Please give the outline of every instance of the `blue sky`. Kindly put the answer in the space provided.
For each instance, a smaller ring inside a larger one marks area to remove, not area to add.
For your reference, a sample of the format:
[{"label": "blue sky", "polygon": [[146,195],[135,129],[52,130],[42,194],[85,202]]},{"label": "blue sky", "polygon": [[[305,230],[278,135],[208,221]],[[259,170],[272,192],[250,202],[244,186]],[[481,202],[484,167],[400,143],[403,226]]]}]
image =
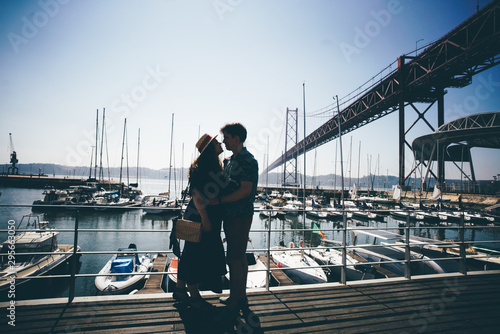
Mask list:
[{"label": "blue sky", "polygon": [[[0,133],[0,162],[9,163],[9,133],[13,134],[14,144],[20,163],[55,163],[80,166],[89,166],[95,138],[96,109],[101,114],[106,107],[106,131],[103,161],[112,166],[120,166],[124,118],[127,118],[128,165],[136,166],[138,128],[141,132],[140,166],[158,169],[168,167],[172,117],[174,113],[174,166],[188,165],[195,156],[194,146],[200,133],[217,134],[221,126],[228,122],[242,122],[250,133],[246,144],[264,168],[267,149],[271,163],[284,151],[286,108],[300,108],[299,139],[303,137],[302,84],[306,85],[306,114],[312,114],[333,103],[332,97],[338,95],[341,100],[390,65],[400,56],[437,40],[476,11],[477,0],[305,1],[220,0],[208,1],[150,0],[146,1],[118,0],[99,1],[57,0],[24,1],[4,0],[0,2]],[[376,164],[382,174],[398,175],[397,114],[393,113],[344,137],[344,157],[351,165],[352,176],[356,177],[359,163],[361,176],[368,173],[367,160],[372,157],[372,174]],[[469,114],[498,110],[500,103],[500,68],[494,68],[474,77],[471,85],[462,89],[449,89],[445,99],[445,122]],[[307,154],[307,175],[335,172],[335,140]],[[475,170],[478,178],[489,179],[500,172],[500,151],[474,150]],[[307,116],[306,129],[308,134],[327,120],[326,116]],[[409,133],[409,140],[431,130],[420,125]],[[488,84],[489,95],[477,98],[476,90]],[[370,36],[360,41],[359,32],[370,30]],[[449,176],[460,176],[450,165],[446,170]],[[435,110],[431,110],[428,117],[436,124]],[[412,122],[416,114],[408,111],[407,122]],[[408,151],[407,171],[414,161]],[[356,52],[346,52],[346,46],[356,47]],[[479,0],[480,8],[488,2]]]}]

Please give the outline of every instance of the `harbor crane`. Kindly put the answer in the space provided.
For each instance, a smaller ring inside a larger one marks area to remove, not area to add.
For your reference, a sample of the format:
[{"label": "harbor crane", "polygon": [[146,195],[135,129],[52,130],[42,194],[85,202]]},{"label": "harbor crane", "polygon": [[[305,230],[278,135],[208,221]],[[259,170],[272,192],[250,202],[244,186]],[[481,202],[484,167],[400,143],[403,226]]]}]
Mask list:
[{"label": "harbor crane", "polygon": [[8,167],[8,174],[15,175],[19,174],[18,173],[18,167],[16,167],[17,162],[18,164],[17,154],[14,148],[12,137],[12,135],[13,134],[9,133],[10,139],[10,161],[11,165],[12,166]]}]

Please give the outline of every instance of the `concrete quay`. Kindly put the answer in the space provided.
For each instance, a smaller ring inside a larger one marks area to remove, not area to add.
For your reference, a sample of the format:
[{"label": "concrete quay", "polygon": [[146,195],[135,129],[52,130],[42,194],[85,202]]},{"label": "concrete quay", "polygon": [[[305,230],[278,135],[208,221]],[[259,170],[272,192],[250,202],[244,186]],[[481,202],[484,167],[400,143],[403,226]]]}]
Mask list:
[{"label": "concrete quay", "polygon": [[[96,182],[86,179],[80,178],[52,177],[45,175],[39,175],[35,174],[29,175],[28,174],[22,175],[10,175],[4,174],[0,176],[0,187],[22,188],[41,189],[47,188],[66,189],[72,186],[86,185],[90,182]],[[118,189],[119,182],[115,181],[105,181],[97,184],[107,188],[112,187]]]}]

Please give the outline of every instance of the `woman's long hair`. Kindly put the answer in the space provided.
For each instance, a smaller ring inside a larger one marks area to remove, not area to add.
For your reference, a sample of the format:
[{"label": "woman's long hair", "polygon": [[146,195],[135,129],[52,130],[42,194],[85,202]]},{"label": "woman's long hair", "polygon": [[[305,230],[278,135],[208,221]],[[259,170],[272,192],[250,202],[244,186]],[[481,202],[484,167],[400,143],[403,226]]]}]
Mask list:
[{"label": "woman's long hair", "polygon": [[210,181],[209,177],[222,171],[223,170],[221,162],[217,153],[215,149],[215,143],[213,140],[200,155],[191,165],[189,169],[188,178],[190,178],[192,171],[196,169],[198,170],[200,174],[206,182]]}]

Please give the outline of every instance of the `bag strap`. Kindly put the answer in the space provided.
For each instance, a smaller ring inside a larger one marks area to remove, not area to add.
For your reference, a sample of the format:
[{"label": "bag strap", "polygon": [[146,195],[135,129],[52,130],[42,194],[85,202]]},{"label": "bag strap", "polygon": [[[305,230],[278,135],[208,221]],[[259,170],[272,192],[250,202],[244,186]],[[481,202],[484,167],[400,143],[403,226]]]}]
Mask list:
[{"label": "bag strap", "polygon": [[189,190],[190,185],[190,181],[189,180],[186,188],[184,191],[181,201],[181,208],[178,218],[182,218],[183,214],[182,209],[183,204]]},{"label": "bag strap", "polygon": [[190,185],[190,181],[189,180],[186,188],[184,191],[183,198],[182,196],[182,201],[183,203],[185,199],[189,189]]},{"label": "bag strap", "polygon": [[181,208],[180,212],[178,216],[172,219],[173,225],[170,237],[170,245],[169,249],[174,248],[174,255],[178,255],[175,253],[179,253],[178,254],[179,259],[182,255],[182,252],[180,248],[180,239],[177,239],[175,235],[176,231],[176,225],[175,223],[177,219],[182,219],[183,214],[182,209],[183,204],[188,192],[190,184],[189,180],[188,183],[181,200]]}]

